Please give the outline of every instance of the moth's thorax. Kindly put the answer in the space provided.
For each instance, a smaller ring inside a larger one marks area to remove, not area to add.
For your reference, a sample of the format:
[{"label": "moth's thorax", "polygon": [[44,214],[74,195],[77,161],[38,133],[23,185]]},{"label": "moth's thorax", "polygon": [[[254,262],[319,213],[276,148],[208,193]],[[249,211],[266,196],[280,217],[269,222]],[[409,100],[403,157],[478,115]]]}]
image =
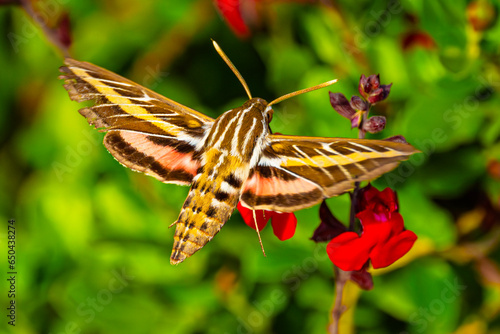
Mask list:
[{"label": "moth's thorax", "polygon": [[260,144],[262,140],[268,132],[268,120],[270,107],[267,106],[267,102],[260,98],[253,98],[246,102],[240,107],[229,110],[216,119],[208,136],[205,143],[205,150],[212,148],[227,152],[232,156],[238,156],[244,163],[249,163],[255,153],[255,148]]}]

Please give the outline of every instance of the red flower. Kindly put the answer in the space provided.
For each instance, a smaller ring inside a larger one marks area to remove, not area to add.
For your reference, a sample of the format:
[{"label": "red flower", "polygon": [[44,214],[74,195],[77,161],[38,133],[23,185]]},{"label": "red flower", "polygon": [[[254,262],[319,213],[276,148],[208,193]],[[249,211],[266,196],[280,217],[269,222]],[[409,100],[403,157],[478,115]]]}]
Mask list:
[{"label": "red flower", "polygon": [[398,212],[399,208],[399,205],[396,192],[394,192],[391,188],[387,188],[382,191],[381,192],[370,184],[367,185],[367,186],[361,189],[358,195],[359,196],[357,199],[359,203],[356,209],[356,213],[366,210],[370,210],[380,215],[386,215],[390,216],[392,212]]},{"label": "red flower", "polygon": [[[259,210],[255,210],[255,215],[259,231],[263,230],[270,218],[274,234],[282,241],[289,239],[294,235],[297,223],[297,219],[293,213],[280,213],[272,211]],[[245,207],[239,201],[237,207],[242,217],[247,225],[252,228],[255,229],[254,215],[252,210]]]},{"label": "red flower", "polygon": [[[240,0],[217,0],[215,3],[227,23],[236,35],[240,37],[246,37],[251,33],[242,15],[243,9],[244,1]],[[252,4],[247,4],[244,8],[248,7]]]},{"label": "red flower", "polygon": [[362,190],[360,198],[360,207],[362,211],[355,216],[360,219],[363,229],[361,236],[354,232],[345,232],[332,239],[327,246],[327,252],[331,260],[336,266],[345,271],[359,271],[370,259],[374,268],[381,268],[389,266],[408,252],[418,237],[411,231],[405,230],[402,216],[397,212],[398,206],[396,194],[388,188],[381,192],[370,185]]}]

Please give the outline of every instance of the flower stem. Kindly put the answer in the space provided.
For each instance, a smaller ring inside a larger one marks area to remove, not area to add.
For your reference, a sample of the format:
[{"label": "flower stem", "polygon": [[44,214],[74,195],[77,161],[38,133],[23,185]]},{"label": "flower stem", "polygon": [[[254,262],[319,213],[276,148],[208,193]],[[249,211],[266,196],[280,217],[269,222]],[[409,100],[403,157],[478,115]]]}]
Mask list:
[{"label": "flower stem", "polygon": [[335,297],[334,304],[332,312],[332,320],[328,328],[328,334],[339,334],[339,322],[341,316],[345,310],[345,306],[342,305],[343,291],[345,285],[350,276],[350,272],[344,271],[334,266],[335,274]]},{"label": "flower stem", "polygon": [[358,193],[360,189],[360,182],[355,182],[355,186],[352,193],[351,194],[351,204],[349,222],[349,231],[354,231],[355,229],[355,219],[357,203]]}]

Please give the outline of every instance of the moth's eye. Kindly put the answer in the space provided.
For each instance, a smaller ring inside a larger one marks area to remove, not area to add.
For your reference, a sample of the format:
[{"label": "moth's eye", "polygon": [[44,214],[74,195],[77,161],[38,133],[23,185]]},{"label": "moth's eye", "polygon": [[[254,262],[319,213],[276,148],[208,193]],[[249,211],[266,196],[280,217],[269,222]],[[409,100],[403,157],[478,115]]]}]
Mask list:
[{"label": "moth's eye", "polygon": [[267,121],[268,123],[271,122],[271,121],[273,117],[273,109],[269,109],[267,115]]}]

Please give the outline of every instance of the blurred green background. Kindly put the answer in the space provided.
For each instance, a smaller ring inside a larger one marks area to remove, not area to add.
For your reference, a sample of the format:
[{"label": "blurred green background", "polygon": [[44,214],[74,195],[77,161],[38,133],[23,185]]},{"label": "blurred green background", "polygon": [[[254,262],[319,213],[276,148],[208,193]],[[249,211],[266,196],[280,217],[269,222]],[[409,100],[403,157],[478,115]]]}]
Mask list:
[{"label": "blurred green background", "polygon": [[[382,138],[400,134],[423,152],[374,183],[380,190],[387,186],[397,189],[406,226],[420,237],[411,252],[388,269],[375,271],[375,289],[363,292],[351,283],[346,287],[345,301],[349,306],[341,321],[341,333],[500,333],[499,209],[500,205],[500,27],[497,1],[432,0],[420,1],[259,1],[254,16],[250,15],[253,1],[245,1],[253,36],[243,40],[233,34],[211,1],[49,0],[39,2],[38,11],[52,19],[68,11],[73,36],[72,57],[105,67],[188,106],[214,117],[245,102],[245,91],[214,50],[210,38],[218,42],[248,82],[253,95],[270,100],[289,92],[336,78],[340,81],[329,89],[350,96],[356,93],[359,76],[380,73],[382,84],[394,83],[389,98],[372,109],[372,114],[387,116],[387,129],[369,138]],[[255,231],[246,226],[237,212],[209,245],[178,266],[169,265],[174,230],[167,227],[176,219],[189,188],[163,184],[152,178],[128,170],[117,163],[101,144],[103,134],[92,129],[77,111],[83,105],[70,101],[57,75],[64,58],[19,6],[0,6],[0,193],[2,300],[1,333],[325,333],[333,300],[333,270],[323,245],[308,240],[319,223],[318,206],[297,212],[298,226],[295,237],[280,243],[269,226],[261,232],[267,256],[263,258]],[[272,124],[273,131],[301,135],[356,137],[347,120],[336,114],[329,104],[328,88],[278,103]],[[17,327],[7,326],[7,220],[12,217],[17,223]],[[349,202],[348,194],[327,201],[335,215],[347,223]]]}]

